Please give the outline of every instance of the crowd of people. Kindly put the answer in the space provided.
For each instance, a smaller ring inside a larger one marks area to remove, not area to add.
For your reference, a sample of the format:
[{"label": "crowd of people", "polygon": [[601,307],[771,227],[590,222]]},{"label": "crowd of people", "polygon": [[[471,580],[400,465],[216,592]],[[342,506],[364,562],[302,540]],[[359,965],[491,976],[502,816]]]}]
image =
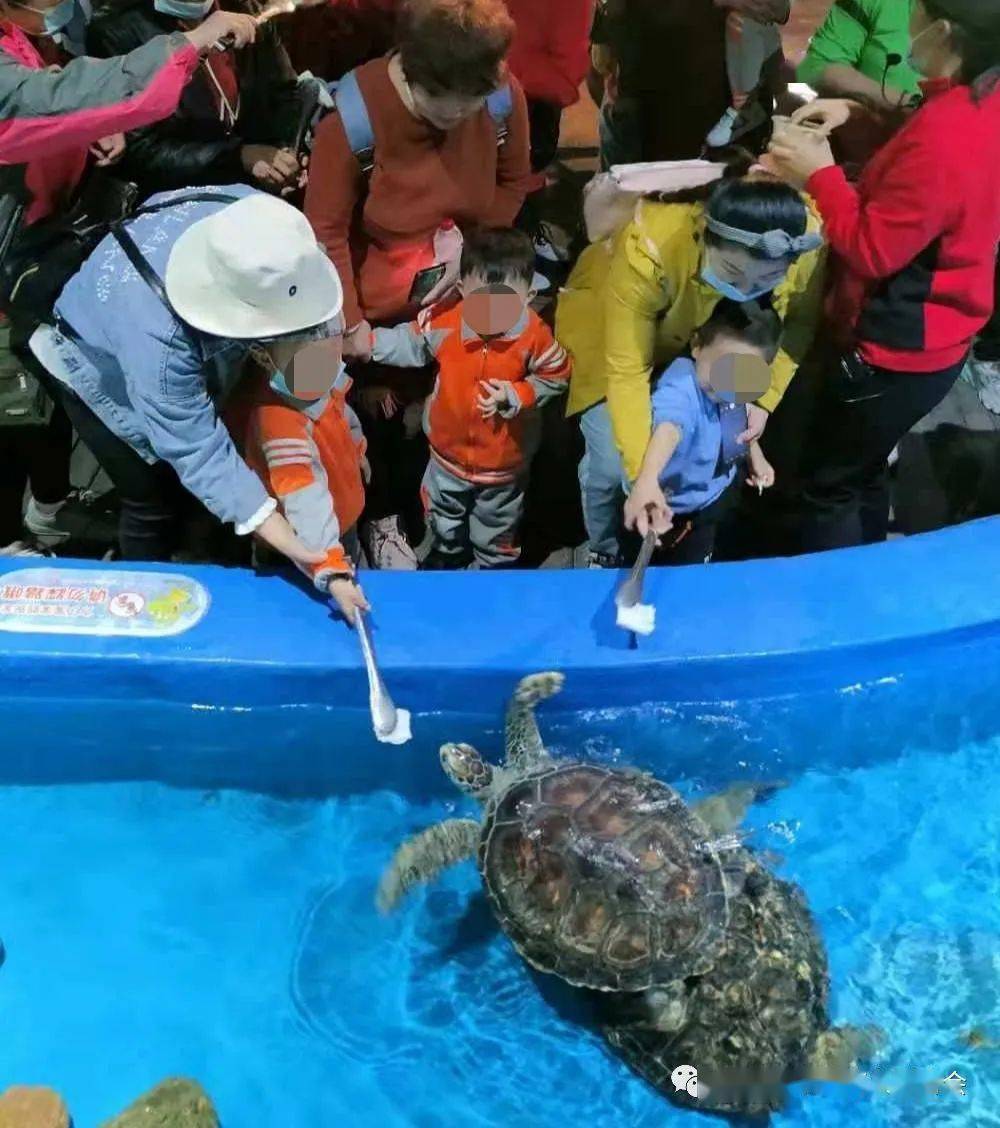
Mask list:
[{"label": "crowd of people", "polygon": [[[366,603],[355,569],[520,567],[526,506],[555,527],[562,482],[578,477],[584,566],[618,568],[652,530],[662,564],[842,547],[884,540],[890,527],[886,467],[899,440],[966,374],[990,410],[1000,409],[1000,317],[994,313],[1000,214],[1000,0],[835,0],[798,71],[820,96],[806,102],[790,94],[780,32],[790,0],[322,0],[266,9],[253,0],[41,0],[0,0],[0,556],[39,555],[69,540],[73,435],[88,448],[113,485],[120,560],[176,559],[189,523],[210,514],[261,563],[283,555],[333,596],[348,618]],[[545,221],[563,113],[586,84],[599,110],[600,174],[586,190],[568,240],[557,240]]]}]

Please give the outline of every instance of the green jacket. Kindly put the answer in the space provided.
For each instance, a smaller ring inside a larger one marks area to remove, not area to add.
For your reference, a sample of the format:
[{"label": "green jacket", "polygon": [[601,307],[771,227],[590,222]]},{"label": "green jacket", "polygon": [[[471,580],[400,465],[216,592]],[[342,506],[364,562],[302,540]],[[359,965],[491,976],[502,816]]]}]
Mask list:
[{"label": "green jacket", "polygon": [[[823,70],[831,64],[848,65],[876,82],[886,81],[889,86],[910,93],[917,93],[919,77],[905,62],[910,46],[909,28],[912,0],[835,0],[825,22],[812,38],[806,55],[797,71],[797,79],[812,86],[816,85]],[[889,54],[898,54],[904,61],[886,70],[886,61]]]}]

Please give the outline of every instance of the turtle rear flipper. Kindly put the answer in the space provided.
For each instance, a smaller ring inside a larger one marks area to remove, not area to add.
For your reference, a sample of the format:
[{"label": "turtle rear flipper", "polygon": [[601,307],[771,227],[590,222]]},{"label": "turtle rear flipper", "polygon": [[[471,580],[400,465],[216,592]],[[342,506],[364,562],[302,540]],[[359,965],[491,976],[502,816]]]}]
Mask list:
[{"label": "turtle rear flipper", "polygon": [[807,1064],[806,1075],[809,1079],[851,1083],[857,1075],[857,1062],[871,1057],[888,1041],[884,1031],[874,1026],[864,1027],[842,1026],[826,1030],[818,1036]]},{"label": "turtle rear flipper", "polygon": [[519,683],[507,708],[505,730],[506,766],[519,772],[529,770],[535,763],[547,760],[548,756],[538,728],[535,710],[537,704],[558,694],[564,686],[564,675],[556,672],[546,672],[525,677]]},{"label": "turtle rear flipper", "polygon": [[457,863],[474,857],[478,848],[481,831],[480,823],[467,819],[450,819],[435,825],[406,841],[398,848],[380,881],[375,901],[380,912],[389,913],[414,885],[434,880],[443,870]]},{"label": "turtle rear flipper", "polygon": [[778,790],[788,785],[784,781],[765,783],[743,782],[735,783],[718,793],[709,796],[691,805],[692,812],[716,834],[727,834],[735,830],[742,822],[748,810],[755,802],[768,798]]}]

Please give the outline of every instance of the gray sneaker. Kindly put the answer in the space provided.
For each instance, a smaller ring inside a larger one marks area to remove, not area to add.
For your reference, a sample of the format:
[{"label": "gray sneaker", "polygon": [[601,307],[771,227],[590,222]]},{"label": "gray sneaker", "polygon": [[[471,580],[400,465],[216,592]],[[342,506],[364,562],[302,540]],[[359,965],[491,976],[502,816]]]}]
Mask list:
[{"label": "gray sneaker", "polygon": [[418,565],[416,555],[400,526],[399,518],[395,516],[367,522],[360,530],[360,536],[366,556],[371,568],[379,570],[417,570]]},{"label": "gray sneaker", "polygon": [[117,521],[101,504],[97,496],[82,490],[74,490],[54,513],[42,513],[33,497],[29,498],[24,517],[24,526],[41,544],[50,547],[57,546],[71,539],[104,543],[115,540],[117,533]]},{"label": "gray sneaker", "polygon": [[589,569],[618,569],[621,565],[620,558],[616,555],[603,554],[592,551],[588,553],[586,567]]},{"label": "gray sneaker", "polygon": [[962,379],[975,388],[983,408],[995,414],[1000,414],[1000,361],[979,360],[971,356],[962,372]]},{"label": "gray sneaker", "polygon": [[54,556],[54,554],[35,542],[24,540],[19,540],[0,548],[0,558],[23,557],[45,558]]}]

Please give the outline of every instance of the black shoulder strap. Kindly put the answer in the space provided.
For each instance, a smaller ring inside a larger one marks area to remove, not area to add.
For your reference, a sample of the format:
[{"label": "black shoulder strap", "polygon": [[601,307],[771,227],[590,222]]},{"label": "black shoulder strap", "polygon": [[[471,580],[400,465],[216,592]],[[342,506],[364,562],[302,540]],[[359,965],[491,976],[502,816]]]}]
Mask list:
[{"label": "black shoulder strap", "polygon": [[[173,316],[177,317],[162,280],[150,265],[126,227],[127,221],[122,220],[112,224],[110,228],[110,233],[118,243],[134,268],[160,301]],[[130,219],[136,218],[144,214],[156,213],[184,203],[197,202],[209,202],[232,203],[245,197],[240,197],[215,193],[190,193],[138,209]]]}]

